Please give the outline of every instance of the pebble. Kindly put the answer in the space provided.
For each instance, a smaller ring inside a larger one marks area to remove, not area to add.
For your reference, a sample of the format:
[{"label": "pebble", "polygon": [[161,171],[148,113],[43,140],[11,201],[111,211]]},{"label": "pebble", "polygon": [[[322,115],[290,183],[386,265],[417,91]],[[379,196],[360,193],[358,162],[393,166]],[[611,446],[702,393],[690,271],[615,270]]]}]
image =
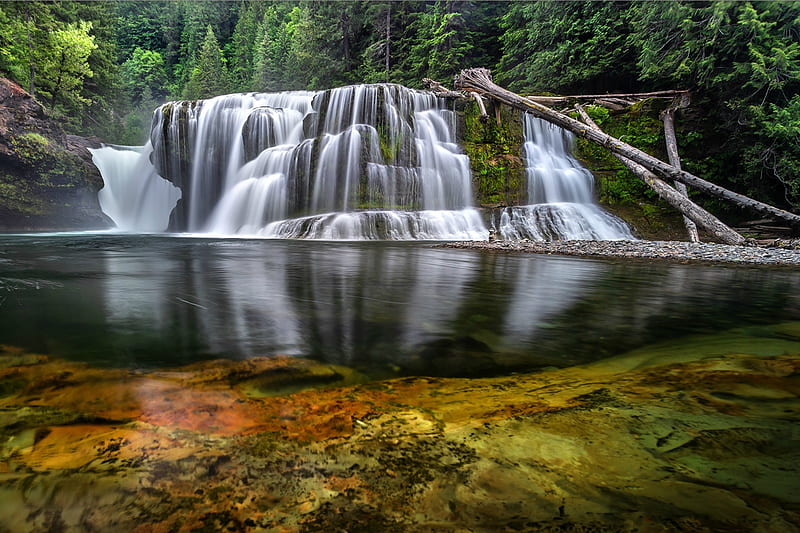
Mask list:
[{"label": "pebble", "polygon": [[563,241],[523,241],[466,241],[443,243],[439,247],[509,252],[569,255],[585,257],[615,257],[684,262],[700,262],[767,265],[790,265],[800,266],[800,244],[796,241],[777,241],[770,245],[736,246],[712,243],[695,243],[679,241],[651,241],[641,240],[589,241],[585,240]]}]

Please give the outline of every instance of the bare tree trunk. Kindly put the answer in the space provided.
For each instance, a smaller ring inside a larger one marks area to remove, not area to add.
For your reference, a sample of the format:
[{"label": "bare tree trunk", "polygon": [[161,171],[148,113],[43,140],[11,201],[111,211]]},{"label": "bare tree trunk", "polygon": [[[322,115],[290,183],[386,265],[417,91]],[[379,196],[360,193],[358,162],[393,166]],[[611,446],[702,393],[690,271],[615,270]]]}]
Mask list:
[{"label": "bare tree trunk", "polygon": [[26,23],[28,47],[29,75],[29,93],[33,96],[35,96],[35,74],[34,51],[34,47],[31,30],[31,18],[30,7],[26,5]]},{"label": "bare tree trunk", "polygon": [[391,27],[391,3],[387,5],[386,16],[386,31],[385,54],[385,80],[388,84],[389,80],[390,62]]},{"label": "bare tree trunk", "polygon": [[479,108],[480,112],[480,116],[479,118],[481,122],[485,123],[488,119],[488,115],[481,95],[476,92],[471,92],[470,95],[476,102]]},{"label": "bare tree trunk", "polygon": [[800,216],[788,212],[726,189],[670,165],[640,150],[602,132],[589,127],[567,116],[520,96],[494,84],[491,79],[491,73],[485,68],[462,70],[456,79],[456,89],[470,91],[483,92],[490,95],[497,100],[512,107],[525,111],[572,132],[576,135],[598,144],[639,164],[662,178],[679,181],[700,191],[707,193],[763,215],[783,220],[795,228],[800,228]]},{"label": "bare tree trunk", "polygon": [[[664,130],[665,140],[669,162],[676,169],[681,169],[681,162],[678,152],[676,135],[674,129],[674,121],[675,107],[672,106],[662,113],[662,118],[664,125]],[[684,216],[684,223],[691,242],[700,242],[696,224],[690,219]],[[677,181],[675,183],[675,189],[683,195],[688,197],[688,191],[686,185]]]},{"label": "bare tree trunk", "polygon": [[669,91],[661,91],[642,93],[629,93],[598,95],[578,95],[556,96],[540,96],[534,95],[524,97],[527,99],[547,106],[560,105],[592,101],[600,105],[605,105],[606,101],[616,108],[622,108],[627,107],[644,98],[675,98],[689,93],[685,90],[671,90]]},{"label": "bare tree trunk", "polygon": [[[682,213],[684,217],[696,224],[725,244],[740,245],[746,242],[745,238],[723,223],[713,215],[691,201],[687,196],[682,194],[642,166],[618,154],[614,154],[631,172],[645,183],[658,194],[658,196]],[[575,107],[584,121],[595,130],[601,130],[578,103]]]}]

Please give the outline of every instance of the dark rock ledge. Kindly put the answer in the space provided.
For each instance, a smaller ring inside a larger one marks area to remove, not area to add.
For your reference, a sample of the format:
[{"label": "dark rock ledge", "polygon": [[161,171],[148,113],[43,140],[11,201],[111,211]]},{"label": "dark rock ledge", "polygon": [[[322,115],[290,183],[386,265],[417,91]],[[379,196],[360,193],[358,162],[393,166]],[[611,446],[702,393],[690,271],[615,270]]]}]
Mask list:
[{"label": "dark rock ledge", "polygon": [[695,243],[676,241],[525,241],[469,241],[444,243],[436,246],[450,248],[483,250],[497,252],[551,254],[593,257],[627,258],[681,262],[698,262],[800,266],[800,241],[778,240],[767,246],[734,246],[711,243]]},{"label": "dark rock ledge", "polygon": [[49,118],[43,106],[13,81],[0,77],[0,231],[33,231],[102,229],[113,225],[100,209],[97,193],[104,183],[94,164],[88,149],[100,147],[99,139],[87,138],[66,134],[56,122]]}]

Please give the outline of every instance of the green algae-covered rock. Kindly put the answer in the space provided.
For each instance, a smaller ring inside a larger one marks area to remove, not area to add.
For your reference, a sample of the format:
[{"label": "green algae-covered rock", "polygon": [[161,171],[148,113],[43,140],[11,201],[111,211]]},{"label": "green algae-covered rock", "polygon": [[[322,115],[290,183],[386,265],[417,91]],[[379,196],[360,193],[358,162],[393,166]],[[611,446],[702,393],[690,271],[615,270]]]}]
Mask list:
[{"label": "green algae-covered rock", "polygon": [[477,104],[473,101],[457,104],[457,112],[460,116],[459,123],[464,125],[458,133],[459,140],[470,159],[473,176],[473,188],[475,192],[477,204],[488,207],[526,204],[525,191],[525,166],[521,155],[524,141],[522,121],[518,112],[507,107],[489,101],[485,102],[488,118],[482,120]]}]

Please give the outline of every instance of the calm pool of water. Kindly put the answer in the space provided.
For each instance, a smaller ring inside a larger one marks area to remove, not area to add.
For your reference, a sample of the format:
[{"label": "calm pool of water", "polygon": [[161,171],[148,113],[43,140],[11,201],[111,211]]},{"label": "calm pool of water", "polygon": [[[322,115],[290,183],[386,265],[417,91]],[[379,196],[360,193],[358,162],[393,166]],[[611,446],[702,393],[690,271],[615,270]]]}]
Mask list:
[{"label": "calm pool of water", "polygon": [[211,358],[242,358],[283,353],[347,365],[374,377],[409,374],[462,376],[493,375],[591,361],[665,339],[741,326],[800,319],[800,278],[796,271],[764,268],[633,263],[535,255],[498,255],[461,250],[437,249],[421,243],[347,243],[227,239],[105,234],[8,235],[0,237],[0,343],[104,366],[149,368],[179,365]]}]

